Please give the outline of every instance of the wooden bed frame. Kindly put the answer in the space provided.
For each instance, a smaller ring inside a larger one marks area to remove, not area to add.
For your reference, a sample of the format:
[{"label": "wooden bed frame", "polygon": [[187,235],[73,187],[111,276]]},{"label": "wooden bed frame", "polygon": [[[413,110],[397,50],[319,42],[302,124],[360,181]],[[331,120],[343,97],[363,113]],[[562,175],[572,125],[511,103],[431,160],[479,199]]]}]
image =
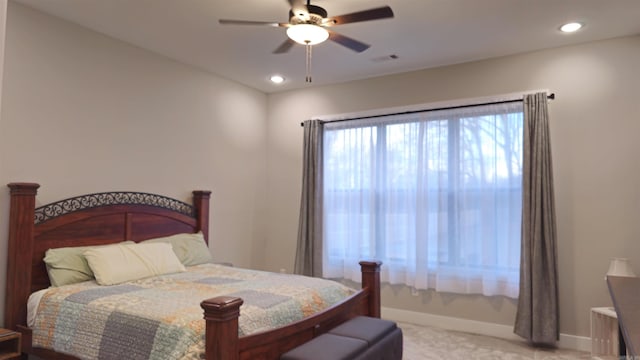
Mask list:
[{"label": "wooden bed frame", "polygon": [[[49,359],[76,359],[71,356],[32,346],[32,330],[26,325],[27,299],[31,293],[50,286],[43,258],[46,250],[50,248],[107,244],[130,240],[137,241],[179,233],[202,231],[207,242],[209,229],[209,205],[210,191],[193,191],[193,205],[155,194],[127,192],[116,192],[92,194],[67,199],[36,208],[35,201],[39,185],[34,183],[10,183],[9,187],[11,195],[5,313],[5,327],[22,333],[22,352]],[[366,262],[361,263],[362,271],[362,290],[340,303],[315,315],[281,328],[243,337],[238,337],[238,320],[243,299],[233,297],[216,297],[201,302],[206,323],[205,347],[207,360],[278,359],[281,354],[325,332],[348,319],[360,315],[380,317],[380,262],[372,261]]]}]

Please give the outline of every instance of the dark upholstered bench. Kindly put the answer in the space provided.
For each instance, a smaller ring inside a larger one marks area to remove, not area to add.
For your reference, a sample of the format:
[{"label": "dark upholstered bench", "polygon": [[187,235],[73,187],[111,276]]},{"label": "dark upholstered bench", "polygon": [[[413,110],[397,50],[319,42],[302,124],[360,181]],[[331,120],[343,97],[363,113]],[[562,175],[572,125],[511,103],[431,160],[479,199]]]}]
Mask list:
[{"label": "dark upholstered bench", "polygon": [[280,360],[397,360],[402,359],[402,332],[393,321],[361,316],[352,319],[338,326],[327,333],[319,336],[289,351],[281,356]]}]

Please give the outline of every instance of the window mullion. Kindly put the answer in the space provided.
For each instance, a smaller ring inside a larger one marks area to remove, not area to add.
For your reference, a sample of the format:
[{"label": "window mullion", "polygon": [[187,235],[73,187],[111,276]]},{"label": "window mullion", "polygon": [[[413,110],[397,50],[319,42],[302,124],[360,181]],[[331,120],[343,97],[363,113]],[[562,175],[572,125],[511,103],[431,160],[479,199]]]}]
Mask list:
[{"label": "window mullion", "polygon": [[460,130],[460,118],[453,118],[447,121],[448,129],[448,162],[447,167],[448,171],[447,218],[448,252],[449,256],[446,262],[450,265],[457,265],[460,259],[459,234],[458,229],[459,225],[458,206],[458,188],[460,173]]},{"label": "window mullion", "polygon": [[386,138],[386,125],[378,125],[377,130],[376,159],[375,184],[375,214],[374,218],[375,228],[375,246],[376,252],[375,256],[379,258],[386,258],[385,238],[386,230],[386,205],[387,179],[387,161]]}]

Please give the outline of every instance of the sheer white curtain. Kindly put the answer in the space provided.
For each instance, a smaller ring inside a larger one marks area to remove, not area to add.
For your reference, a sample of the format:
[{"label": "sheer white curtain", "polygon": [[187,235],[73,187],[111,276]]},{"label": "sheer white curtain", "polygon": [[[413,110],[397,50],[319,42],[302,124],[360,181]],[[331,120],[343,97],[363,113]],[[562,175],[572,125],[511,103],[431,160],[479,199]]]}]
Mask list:
[{"label": "sheer white curtain", "polygon": [[522,102],[478,106],[372,118],[351,121],[326,123],[324,129],[323,174],[323,277],[359,280],[358,260],[372,258],[384,261],[382,280],[394,284],[404,284],[419,289],[433,288],[437,291],[518,297],[522,191]]}]

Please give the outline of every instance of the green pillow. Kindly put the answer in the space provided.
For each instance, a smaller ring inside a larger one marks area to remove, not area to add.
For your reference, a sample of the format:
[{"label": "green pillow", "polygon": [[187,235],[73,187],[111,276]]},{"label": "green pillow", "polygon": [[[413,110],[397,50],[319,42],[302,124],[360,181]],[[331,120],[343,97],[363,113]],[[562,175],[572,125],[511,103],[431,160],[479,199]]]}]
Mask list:
[{"label": "green pillow", "polygon": [[[90,249],[99,247],[112,246],[110,245],[99,245],[97,246],[65,247],[63,248],[48,249],[45,254],[44,261],[46,265],[48,275],[52,286],[56,287],[69,284],[92,280],[94,279],[94,275],[83,253]],[[133,243],[132,241],[125,241],[120,244]]]},{"label": "green pillow", "polygon": [[185,266],[192,266],[212,262],[213,260],[211,254],[201,231],[197,233],[183,233],[165,237],[155,238],[144,241],[140,243],[148,243],[161,242],[170,243],[180,262]]}]

